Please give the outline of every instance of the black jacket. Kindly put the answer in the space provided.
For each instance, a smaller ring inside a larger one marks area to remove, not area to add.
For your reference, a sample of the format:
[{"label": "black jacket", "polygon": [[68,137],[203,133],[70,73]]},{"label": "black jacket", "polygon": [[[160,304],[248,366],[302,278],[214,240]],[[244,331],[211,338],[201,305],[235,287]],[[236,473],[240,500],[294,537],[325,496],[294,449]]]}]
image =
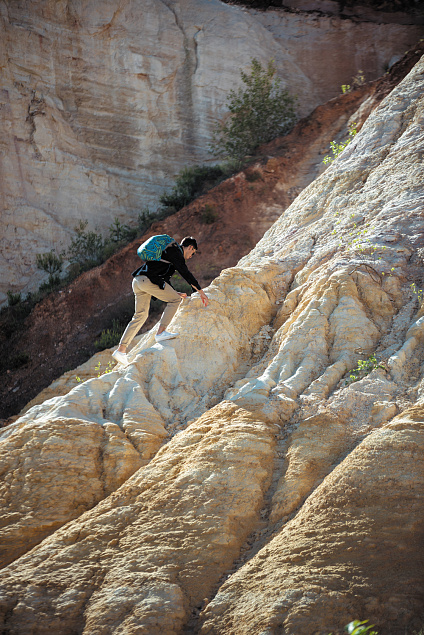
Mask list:
[{"label": "black jacket", "polygon": [[[146,261],[140,268],[133,272],[133,277],[144,275],[154,284],[158,285],[160,289],[164,289],[166,283],[171,284],[170,279],[176,270],[193,288],[201,289],[200,285],[187,267],[183,254],[182,248],[178,245],[173,243],[162,252],[162,261]],[[170,261],[165,263],[163,260]]]}]

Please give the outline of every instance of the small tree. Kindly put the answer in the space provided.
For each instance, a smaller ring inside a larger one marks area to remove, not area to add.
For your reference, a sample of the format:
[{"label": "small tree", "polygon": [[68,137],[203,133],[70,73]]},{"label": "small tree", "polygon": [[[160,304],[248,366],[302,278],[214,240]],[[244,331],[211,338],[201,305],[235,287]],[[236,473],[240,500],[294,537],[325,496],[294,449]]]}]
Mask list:
[{"label": "small tree", "polygon": [[79,224],[74,227],[76,235],[72,240],[68,251],[69,259],[71,263],[77,264],[84,268],[99,265],[103,260],[103,256],[104,242],[101,236],[92,231],[86,231],[88,220],[80,220]]},{"label": "small tree", "polygon": [[41,254],[36,254],[36,260],[37,268],[44,271],[49,274],[48,286],[52,287],[56,285],[60,282],[60,273],[62,272],[63,264],[63,255],[57,255],[55,251],[51,250],[52,251]]},{"label": "small tree", "polygon": [[276,74],[276,68],[273,61],[269,62],[267,68],[263,67],[257,59],[252,58],[250,73],[241,72],[241,78],[245,86],[235,90],[231,90],[227,98],[227,106],[230,114],[226,121],[216,125],[210,147],[211,152],[216,155],[225,155],[240,167],[247,156],[252,154],[258,146],[286,133],[292,128],[295,122],[295,100],[281,85],[281,80]]}]

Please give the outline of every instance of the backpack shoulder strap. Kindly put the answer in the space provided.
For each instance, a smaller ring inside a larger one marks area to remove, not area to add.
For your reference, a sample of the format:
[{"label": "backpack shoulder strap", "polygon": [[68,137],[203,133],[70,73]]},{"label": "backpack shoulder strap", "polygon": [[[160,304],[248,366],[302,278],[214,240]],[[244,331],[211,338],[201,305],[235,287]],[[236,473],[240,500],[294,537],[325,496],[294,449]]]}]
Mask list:
[{"label": "backpack shoulder strap", "polygon": [[[174,246],[174,245],[178,246],[178,247],[183,254],[183,249],[179,243],[178,242],[174,240],[173,242],[168,245],[164,251],[170,247]],[[173,264],[169,262],[171,261],[161,258],[160,261],[170,263],[168,264]]]}]

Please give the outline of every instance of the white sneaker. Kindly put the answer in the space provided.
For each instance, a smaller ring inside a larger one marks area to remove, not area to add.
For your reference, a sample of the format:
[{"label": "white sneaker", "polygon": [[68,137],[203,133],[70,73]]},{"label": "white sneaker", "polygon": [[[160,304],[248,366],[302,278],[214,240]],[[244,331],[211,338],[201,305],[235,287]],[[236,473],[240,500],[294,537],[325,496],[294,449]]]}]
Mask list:
[{"label": "white sneaker", "polygon": [[126,353],[123,353],[117,350],[112,353],[112,357],[119,363],[125,366],[127,366],[129,363]]},{"label": "white sneaker", "polygon": [[159,342],[171,339],[178,337],[178,334],[176,333],[172,333],[168,332],[165,330],[160,334],[156,334],[155,337],[156,342]]}]

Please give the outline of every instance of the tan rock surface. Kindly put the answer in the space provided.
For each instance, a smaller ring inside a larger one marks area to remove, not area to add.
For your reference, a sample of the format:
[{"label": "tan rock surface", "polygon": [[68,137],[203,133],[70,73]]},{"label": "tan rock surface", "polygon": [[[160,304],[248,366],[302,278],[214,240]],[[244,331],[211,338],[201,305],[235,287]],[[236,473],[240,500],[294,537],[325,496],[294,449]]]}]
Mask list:
[{"label": "tan rock surface", "polygon": [[[180,337],[163,345],[153,345],[153,331],[145,334],[131,352],[131,366],[86,382],[67,394],[35,407],[0,433],[4,469],[15,486],[3,535],[27,536],[32,495],[36,501],[31,529],[36,543],[56,517],[50,508],[59,495],[53,477],[40,490],[36,474],[27,476],[37,460],[32,448],[47,442],[62,425],[63,434],[93,435],[86,452],[93,455],[119,431],[119,443],[111,460],[118,462],[128,447],[137,460],[147,462],[167,435],[172,441],[117,491],[7,567],[2,574],[3,628],[12,634],[44,633],[60,626],[64,633],[184,632],[186,628],[212,633],[323,634],[340,631],[349,618],[371,618],[387,635],[396,635],[422,626],[423,426],[423,356],[424,318],[410,284],[421,285],[423,240],[424,58],[371,115],[341,157],[301,193],[250,254],[222,274],[207,290],[212,303],[205,310],[196,294],[182,306],[171,325]],[[76,506],[91,494],[93,504],[117,485],[115,468],[105,465],[82,490],[76,467],[66,483],[75,496],[61,498],[60,523],[73,518]],[[350,383],[348,372],[374,352],[383,366]],[[205,598],[210,601],[197,625],[194,614]],[[109,489],[100,493],[97,474],[101,472]],[[50,455],[60,462],[62,449]]]},{"label": "tan rock surface", "polygon": [[415,616],[415,627],[420,629],[424,595],[423,573],[424,553],[422,549],[424,534],[422,501],[424,489],[424,409],[421,403],[368,436],[325,480],[308,499],[294,519],[247,564],[222,585],[217,595],[203,612],[201,634],[283,633],[300,635],[342,633],[344,625],[356,618],[365,618],[378,625],[379,633],[396,634],[403,632]]},{"label": "tan rock surface", "polygon": [[[1,251],[0,302],[6,300],[6,290],[35,290],[43,277],[36,269],[36,254],[68,246],[79,219],[88,219],[90,227],[104,233],[115,218],[135,224],[138,214],[146,205],[156,207],[159,196],[183,166],[210,159],[207,149],[215,119],[223,112],[226,93],[238,83],[240,67],[244,69],[253,55],[264,61],[274,58],[285,82],[299,98],[301,116],[308,113],[320,102],[334,96],[361,66],[369,80],[381,75],[394,55],[401,55],[423,34],[422,26],[367,23],[321,15],[271,12],[267,22],[262,14],[212,0],[144,0],[100,3],[16,2],[0,2],[1,115],[2,247]],[[326,55],[337,59],[337,65],[321,63]],[[304,38],[312,43],[305,48]]]},{"label": "tan rock surface", "polygon": [[[183,319],[184,328],[175,344],[154,344],[154,331],[144,335],[128,357],[134,362],[127,370],[119,369],[79,384],[63,397],[55,397],[35,406],[0,433],[0,451],[3,455],[3,471],[9,471],[14,484],[14,495],[10,496],[9,483],[4,481],[0,488],[7,528],[0,530],[0,540],[5,540],[2,558],[5,564],[37,543],[50,531],[79,514],[82,508],[91,507],[116,488],[137,469],[148,461],[159,448],[165,436],[173,433],[221,399],[226,386],[240,373],[250,356],[250,339],[272,316],[272,280],[275,267],[270,266],[264,282],[253,269],[227,270],[209,290],[210,307],[203,312],[201,324],[198,319],[200,298],[187,299],[177,315]],[[78,470],[80,455],[79,443],[73,443],[74,435],[80,435],[80,425],[85,435],[96,434],[96,438],[82,441],[90,447],[93,457],[88,475]],[[47,457],[40,476],[38,451]],[[66,492],[56,486],[57,478],[67,482]],[[32,455],[25,463],[15,457],[27,452]],[[57,444],[48,442],[50,435],[61,437]],[[27,507],[28,493],[37,505]],[[61,514],[57,513],[55,502],[60,499]],[[12,552],[8,536],[13,536],[14,546]],[[218,310],[225,302],[225,311]],[[240,323],[241,315],[248,319]],[[34,430],[41,430],[40,438]],[[205,347],[205,339],[211,344]]]},{"label": "tan rock surface", "polygon": [[[34,561],[28,556],[4,571],[1,608],[2,622],[12,632],[46,633],[55,629],[63,634],[73,632],[98,633],[115,632],[160,634],[179,632],[192,606],[200,604],[231,565],[245,539],[255,525],[272,472],[275,426],[261,422],[253,415],[231,404],[221,403],[176,437],[158,453],[145,470],[139,472],[117,492],[78,520],[69,524],[42,544]],[[22,590],[25,594],[17,610],[15,598]],[[34,623],[33,611],[37,605],[41,608]],[[11,609],[15,617],[9,618]]]}]

